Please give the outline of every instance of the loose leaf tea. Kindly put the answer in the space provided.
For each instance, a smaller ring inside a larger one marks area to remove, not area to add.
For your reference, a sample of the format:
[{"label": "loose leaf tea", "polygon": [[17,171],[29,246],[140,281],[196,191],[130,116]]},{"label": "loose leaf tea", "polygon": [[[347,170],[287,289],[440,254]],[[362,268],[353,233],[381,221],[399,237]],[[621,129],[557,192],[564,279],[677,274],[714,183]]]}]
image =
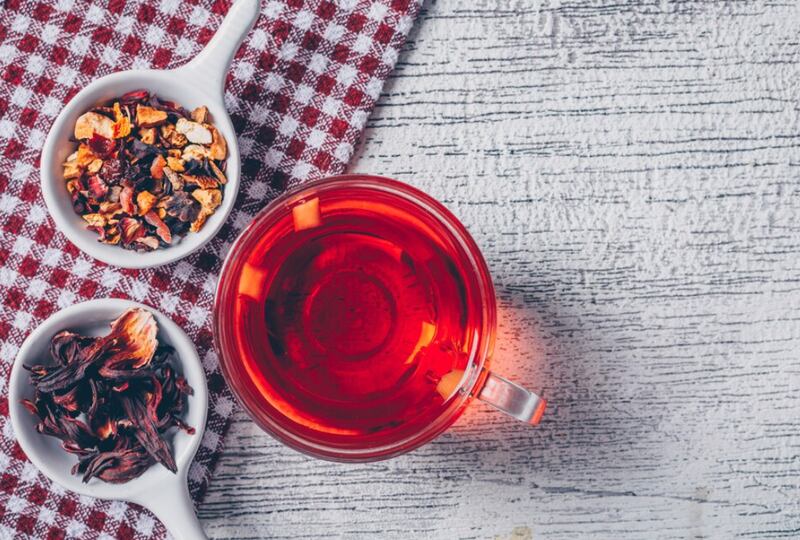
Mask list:
[{"label": "loose leaf tea", "polygon": [[110,101],[81,115],[74,126],[74,137],[79,141],[78,148],[64,163],[64,180],[75,212],[85,220],[89,229],[97,233],[100,242],[138,251],[149,251],[168,246],[188,232],[198,232],[221,204],[227,179],[224,172],[228,146],[221,134],[210,121],[207,107],[201,106],[190,112],[172,102],[159,99],[143,89]]},{"label": "loose leaf tea", "polygon": [[84,482],[96,477],[109,483],[124,483],[139,476],[156,461],[173,472],[177,471],[175,460],[164,435],[173,426],[194,435],[195,430],[182,421],[186,398],[194,392],[185,379],[177,374],[170,363],[175,353],[171,346],[157,343],[157,322],[151,313],[136,307],[125,312],[111,324],[110,334],[100,337],[89,337],[66,331],[56,334],[51,340],[49,354],[51,362],[27,367],[35,392],[34,400],[22,400],[22,404],[39,419],[36,431],[60,439],[64,450],[79,457],[71,473],[81,475]]}]

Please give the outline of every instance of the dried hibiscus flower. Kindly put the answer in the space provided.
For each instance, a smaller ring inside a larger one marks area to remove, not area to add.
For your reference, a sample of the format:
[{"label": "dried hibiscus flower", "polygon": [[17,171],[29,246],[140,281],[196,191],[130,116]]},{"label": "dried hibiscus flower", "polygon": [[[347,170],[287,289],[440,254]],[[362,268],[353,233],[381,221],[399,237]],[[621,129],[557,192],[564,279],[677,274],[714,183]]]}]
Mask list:
[{"label": "dried hibiscus flower", "polygon": [[118,245],[126,249],[150,251],[171,245],[186,233],[199,231],[221,203],[226,182],[225,167],[227,156],[227,144],[217,128],[211,123],[208,108],[204,106],[188,111],[177,104],[157,97],[144,90],[136,90],[93,108],[79,117],[74,127],[74,136],[78,141],[78,149],[64,161],[64,176],[74,209],[87,223],[87,228],[96,232],[100,242]]},{"label": "dried hibiscus flower", "polygon": [[110,333],[102,337],[83,336],[67,331],[60,332],[50,340],[50,361],[41,365],[27,366],[35,392],[34,400],[23,400],[22,404],[38,419],[37,432],[60,439],[64,450],[79,457],[71,473],[81,475],[84,482],[94,478],[113,483],[124,483],[139,476],[156,461],[175,473],[178,468],[164,434],[174,426],[192,435],[195,431],[182,420],[186,398],[194,392],[185,379],[177,374],[170,364],[174,351],[170,346],[157,343],[157,322],[149,311],[137,308],[126,311],[112,323]]}]

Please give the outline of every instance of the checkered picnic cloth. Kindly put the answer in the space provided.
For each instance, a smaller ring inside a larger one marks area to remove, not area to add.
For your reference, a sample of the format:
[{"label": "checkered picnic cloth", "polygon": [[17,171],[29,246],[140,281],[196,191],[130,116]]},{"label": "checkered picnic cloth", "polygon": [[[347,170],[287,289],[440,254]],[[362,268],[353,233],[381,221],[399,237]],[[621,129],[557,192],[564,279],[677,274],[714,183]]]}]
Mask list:
[{"label": "checkered picnic cloth", "polygon": [[135,68],[171,68],[192,58],[213,34],[231,4],[231,0],[0,0],[0,165],[0,513],[0,538],[162,538],[166,534],[160,522],[138,507],[75,496],[46,480],[30,463],[15,440],[8,417],[8,379],[11,365],[24,338],[44,319],[63,307],[91,298],[124,297],[147,303],[165,312],[189,333],[200,351],[207,372],[210,395],[209,421],[200,449],[189,473],[190,489],[197,502],[203,497],[235,404],[221,376],[212,343],[211,312],[217,277],[225,251],[237,234],[272,197],[292,183],[342,172],[419,9],[418,0],[262,0],[262,16],[238,53],[229,75],[225,99],[237,132],[242,156],[243,181],[234,212],[217,237],[202,251],[178,263],[144,271],[122,270],[97,262],[78,250],[56,230],[40,197],[38,161],[46,133],[64,103],[91,80],[114,71]]}]

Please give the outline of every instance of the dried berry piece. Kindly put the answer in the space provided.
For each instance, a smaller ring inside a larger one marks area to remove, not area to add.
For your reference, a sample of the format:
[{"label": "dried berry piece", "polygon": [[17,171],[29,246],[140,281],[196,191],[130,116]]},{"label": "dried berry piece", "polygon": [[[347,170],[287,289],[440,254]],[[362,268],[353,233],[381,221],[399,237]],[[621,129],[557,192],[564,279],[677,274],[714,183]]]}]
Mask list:
[{"label": "dried berry piece", "polygon": [[124,161],[119,157],[105,160],[99,173],[109,185],[116,185],[120,183],[123,178],[127,168]]},{"label": "dried berry piece", "polygon": [[103,159],[109,158],[116,149],[116,144],[111,137],[106,137],[97,132],[94,132],[88,142],[88,146],[94,156]]},{"label": "dried berry piece", "polygon": [[116,148],[116,144],[111,137],[106,137],[96,132],[94,132],[89,140],[89,149],[92,152],[93,158],[108,159]]}]

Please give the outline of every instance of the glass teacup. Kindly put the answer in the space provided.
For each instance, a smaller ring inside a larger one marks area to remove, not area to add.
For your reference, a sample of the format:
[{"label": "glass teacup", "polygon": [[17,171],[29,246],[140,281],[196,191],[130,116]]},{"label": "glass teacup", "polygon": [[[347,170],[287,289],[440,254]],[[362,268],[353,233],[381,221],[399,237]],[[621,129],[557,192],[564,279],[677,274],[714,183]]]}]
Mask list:
[{"label": "glass teacup", "polygon": [[338,461],[372,461],[402,454],[429,442],[453,424],[474,397],[522,421],[537,425],[545,409],[545,400],[488,370],[496,332],[496,308],[494,291],[486,263],[466,229],[443,205],[413,187],[390,179],[364,175],[346,175],[308,183],[281,196],[268,205],[241,234],[229,252],[220,277],[215,306],[215,339],[224,373],[236,396],[259,426],[289,446],[313,456]]}]

